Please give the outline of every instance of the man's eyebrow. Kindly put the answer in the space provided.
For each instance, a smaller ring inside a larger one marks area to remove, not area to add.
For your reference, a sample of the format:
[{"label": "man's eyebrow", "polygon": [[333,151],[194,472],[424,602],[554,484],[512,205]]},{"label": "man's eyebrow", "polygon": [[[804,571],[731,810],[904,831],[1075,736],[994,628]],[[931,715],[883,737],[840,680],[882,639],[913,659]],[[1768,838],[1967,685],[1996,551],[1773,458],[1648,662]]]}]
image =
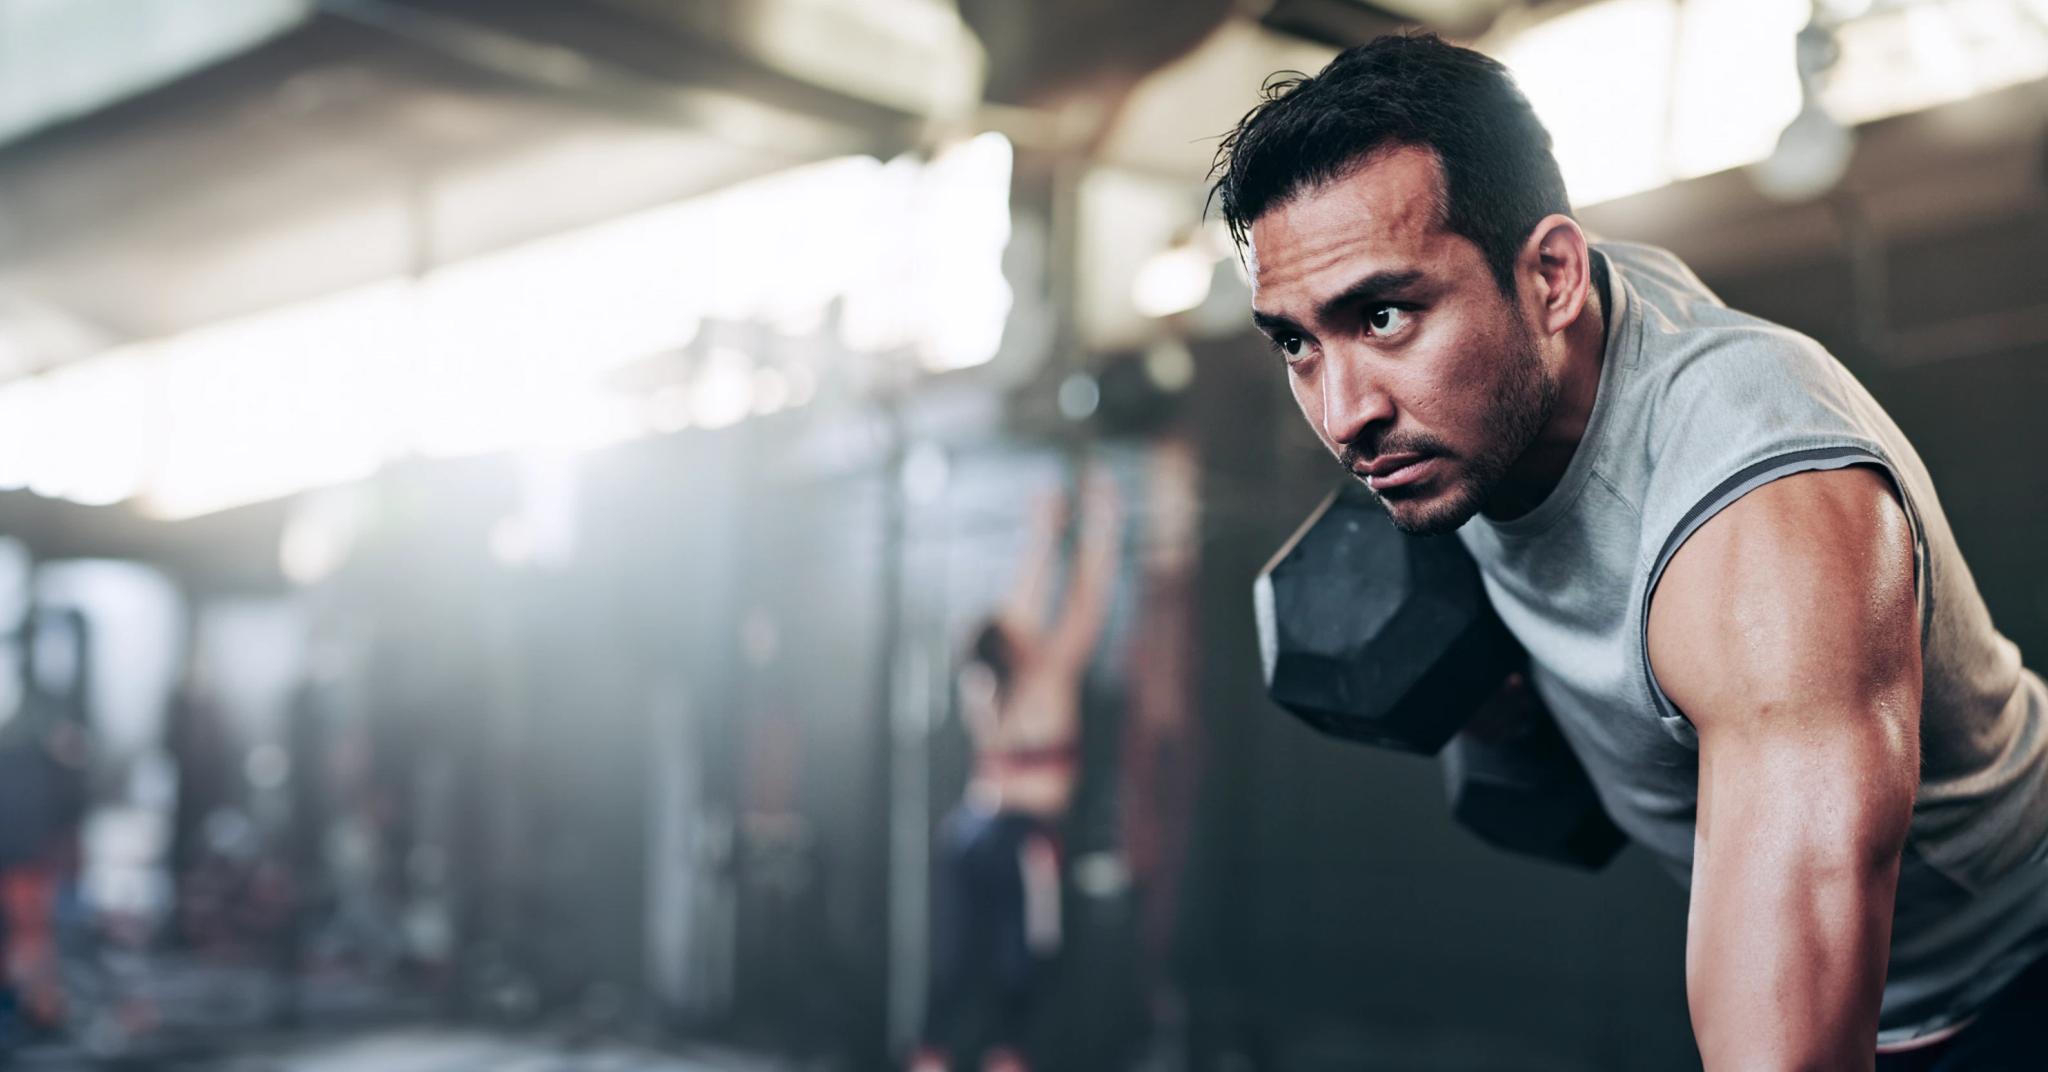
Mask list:
[{"label": "man's eyebrow", "polygon": [[1290,319],[1280,315],[1268,313],[1253,309],[1252,318],[1255,327],[1268,334],[1283,332],[1301,333],[1300,327]]},{"label": "man's eyebrow", "polygon": [[1420,270],[1385,270],[1372,273],[1356,281],[1342,291],[1319,304],[1317,311],[1318,319],[1326,322],[1335,318],[1346,308],[1373,302],[1400,298],[1425,277]]},{"label": "man's eyebrow", "polygon": [[[1326,322],[1336,317],[1349,307],[1376,301],[1396,300],[1407,296],[1406,292],[1424,280],[1425,276],[1419,269],[1376,271],[1356,281],[1342,291],[1320,303],[1316,311],[1318,320]],[[1307,334],[1300,326],[1288,317],[1254,309],[1252,315],[1254,326],[1269,334],[1279,331]]]}]

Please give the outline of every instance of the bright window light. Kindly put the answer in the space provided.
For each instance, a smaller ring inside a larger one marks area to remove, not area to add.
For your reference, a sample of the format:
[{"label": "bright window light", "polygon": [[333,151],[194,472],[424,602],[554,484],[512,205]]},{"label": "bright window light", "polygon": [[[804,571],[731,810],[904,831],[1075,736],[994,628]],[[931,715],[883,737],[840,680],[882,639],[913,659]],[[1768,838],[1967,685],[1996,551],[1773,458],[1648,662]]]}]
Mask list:
[{"label": "bright window light", "polygon": [[47,378],[30,377],[12,381],[0,388],[0,490],[16,490],[27,487],[37,476],[38,470],[49,465],[44,429],[51,409],[43,403],[49,392]]},{"label": "bright window light", "polygon": [[146,476],[149,411],[146,368],[131,358],[119,356],[62,368],[47,377],[47,388],[40,397],[39,438],[31,448],[43,456],[29,479],[29,488],[39,494],[95,505],[120,502],[137,493]]},{"label": "bright window light", "polygon": [[800,362],[772,369],[733,349],[715,346],[699,360],[691,381],[630,391],[614,382],[623,365],[692,347],[706,320],[760,323],[789,332],[816,332],[834,306],[846,311],[841,333],[936,370],[976,365],[993,358],[1012,298],[1000,264],[1009,233],[1010,146],[999,135],[982,135],[928,161],[849,158],[805,167],[706,196],[440,268],[418,281],[385,282],[119,349],[0,386],[0,485],[96,504],[134,499],[155,516],[182,518],[362,478],[396,457],[587,449],[684,427],[717,428],[812,400],[818,376]]},{"label": "bright window light", "polygon": [[1680,21],[1681,43],[1676,67],[1668,164],[1675,178],[1690,178],[1750,164],[1771,155],[1779,135],[1798,113],[1802,100],[1795,50],[1797,34],[1807,19],[1805,4],[1773,0],[1695,0],[1684,5]]},{"label": "bright window light", "polygon": [[1137,312],[1149,317],[1164,317],[1195,309],[1209,296],[1215,260],[1206,249],[1188,243],[1162,250],[1146,261],[1133,280],[1132,301]]},{"label": "bright window light", "polygon": [[942,371],[985,364],[995,356],[1013,297],[1002,269],[1002,255],[1010,237],[1011,145],[1002,136],[991,133],[978,136],[937,157],[918,177],[916,195],[908,213],[914,258],[909,276],[915,318],[927,328],[917,343],[918,359],[927,370]]},{"label": "bright window light", "polygon": [[877,351],[910,348],[926,370],[939,371],[977,366],[994,358],[1013,298],[1000,262],[1010,234],[1009,197],[1012,151],[1007,140],[991,132],[961,143],[920,169],[901,159],[879,173],[883,212],[867,218],[862,238],[876,254],[871,272],[854,281],[841,328],[843,340],[854,349]]},{"label": "bright window light", "polygon": [[[1767,159],[1802,106],[1794,39],[1814,9],[1800,0],[1602,0],[1543,20],[1488,48],[1510,68],[1553,135],[1558,160],[1574,203],[1582,206]],[[1824,4],[1839,46],[1839,59],[1821,80],[1820,103],[1834,120],[1850,125],[1940,105],[2048,76],[2048,3],[2043,0],[1929,0],[1883,5],[1860,0]]]},{"label": "bright window light", "polygon": [[183,517],[367,476],[392,455],[404,436],[401,379],[412,364],[405,349],[413,340],[410,296],[401,284],[387,282],[225,323],[157,343],[127,348],[127,353],[150,368],[150,476],[142,497],[153,514]]},{"label": "bright window light", "polygon": [[1573,202],[1584,205],[1660,186],[1672,178],[1662,152],[1671,99],[1671,72],[1677,39],[1678,12],[1671,0],[1604,0],[1533,25],[1494,51],[1515,74],[1516,80],[1551,133],[1558,162]]},{"label": "bright window light", "polygon": [[712,349],[697,371],[692,384],[692,422],[700,428],[721,428],[737,423],[749,414],[754,404],[754,380],[751,362],[747,355],[731,348],[720,347]]},{"label": "bright window light", "polygon": [[790,385],[786,374],[774,367],[763,367],[756,370],[753,375],[752,394],[754,413],[765,414],[777,412],[789,403]]},{"label": "bright window light", "polygon": [[1842,56],[1828,77],[1821,98],[1832,115],[1847,123],[1860,123],[1923,109],[2048,77],[2048,7],[2037,0],[1922,0],[1918,3],[1880,9],[1844,25],[1837,32]]}]

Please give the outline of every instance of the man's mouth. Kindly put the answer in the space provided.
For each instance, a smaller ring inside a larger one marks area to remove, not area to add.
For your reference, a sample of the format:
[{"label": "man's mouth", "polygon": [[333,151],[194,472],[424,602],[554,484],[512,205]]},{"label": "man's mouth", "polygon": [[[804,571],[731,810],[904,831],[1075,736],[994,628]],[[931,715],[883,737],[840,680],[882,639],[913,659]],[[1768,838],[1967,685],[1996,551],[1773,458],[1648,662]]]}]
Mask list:
[{"label": "man's mouth", "polygon": [[1415,483],[1426,478],[1434,471],[1437,459],[1417,452],[1384,456],[1376,459],[1370,465],[1354,468],[1353,473],[1362,478],[1373,491],[1378,492]]}]

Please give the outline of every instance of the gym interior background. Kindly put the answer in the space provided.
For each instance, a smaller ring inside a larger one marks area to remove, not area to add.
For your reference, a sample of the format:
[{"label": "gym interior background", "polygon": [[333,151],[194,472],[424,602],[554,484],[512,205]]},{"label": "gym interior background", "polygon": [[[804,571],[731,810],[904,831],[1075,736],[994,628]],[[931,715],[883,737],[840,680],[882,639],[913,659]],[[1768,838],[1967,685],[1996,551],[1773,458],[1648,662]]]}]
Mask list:
[{"label": "gym interior background", "polygon": [[1730,303],[1814,334],[1867,384],[1919,446],[1998,624],[2040,666],[2048,654],[2048,210],[2048,5],[2038,0],[1042,0],[0,0],[0,712],[0,867],[8,976],[0,1036],[21,1062],[124,1060],[150,1067],[589,1067],[879,1069],[902,1064],[925,1002],[932,836],[971,764],[953,678],[971,629],[1002,597],[1023,552],[1032,502],[1094,470],[1114,480],[1128,517],[1107,630],[1084,686],[1079,792],[1064,831],[1065,944],[1042,1064],[1055,1069],[1579,1069],[1696,1067],[1683,998],[1683,895],[1635,852],[1592,876],[1492,852],[1449,821],[1436,765],[1324,739],[1264,701],[1248,588],[1257,569],[1339,476],[1306,431],[1249,320],[1242,268],[1204,201],[1211,154],[1271,71],[1316,69],[1340,48],[1408,25],[1429,27],[1507,61],[1551,127],[1582,220],[1598,235],[1668,246]]}]

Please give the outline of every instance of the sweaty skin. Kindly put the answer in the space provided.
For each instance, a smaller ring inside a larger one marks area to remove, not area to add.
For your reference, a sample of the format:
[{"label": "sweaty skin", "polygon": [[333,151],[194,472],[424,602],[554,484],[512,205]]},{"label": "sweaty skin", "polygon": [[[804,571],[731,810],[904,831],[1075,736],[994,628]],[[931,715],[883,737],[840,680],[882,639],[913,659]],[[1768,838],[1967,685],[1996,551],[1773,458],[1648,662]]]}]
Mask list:
[{"label": "sweaty skin", "polygon": [[1671,559],[1652,601],[1649,636],[1652,665],[1661,686],[1700,733],[1700,778],[1687,955],[1688,994],[1697,1038],[1708,1069],[1866,1069],[1871,1067],[1900,859],[1918,780],[1921,667],[1911,532],[1886,476],[1870,468],[1853,468],[1783,477],[1746,495],[1698,529]]},{"label": "sweaty skin", "polygon": [[1304,416],[1329,450],[1356,476],[1376,461],[1411,453],[1428,457],[1431,470],[1422,480],[1377,493],[1397,524],[1414,531],[1450,531],[1482,509],[1495,520],[1517,516],[1540,502],[1566,469],[1590,414],[1599,379],[1604,323],[1591,281],[1585,236],[1568,216],[1550,216],[1536,226],[1516,263],[1517,297],[1507,302],[1477,245],[1443,227],[1439,213],[1441,178],[1435,156],[1425,149],[1402,147],[1375,155],[1350,174],[1274,207],[1250,227],[1254,318],[1286,363],[1290,385]]},{"label": "sweaty skin", "polygon": [[[1899,503],[1881,474],[1855,469],[1786,477],[1748,494],[1696,531],[1668,564],[1650,609],[1651,660],[1661,686],[1700,731],[1697,851],[1688,936],[1688,1000],[1707,1069],[1870,1068],[1899,860],[1917,777],[1920,672],[1911,542]],[[1477,245],[1443,227],[1441,170],[1430,150],[1400,146],[1270,209],[1250,226],[1254,321],[1272,339],[1304,417],[1339,462],[1360,477],[1420,462],[1376,493],[1397,524],[1412,531],[1448,532],[1477,514],[1509,520],[1539,505],[1567,470],[1593,408],[1605,346],[1605,324],[1583,231],[1561,214],[1537,222],[1513,263],[1514,297],[1503,296]]]}]

